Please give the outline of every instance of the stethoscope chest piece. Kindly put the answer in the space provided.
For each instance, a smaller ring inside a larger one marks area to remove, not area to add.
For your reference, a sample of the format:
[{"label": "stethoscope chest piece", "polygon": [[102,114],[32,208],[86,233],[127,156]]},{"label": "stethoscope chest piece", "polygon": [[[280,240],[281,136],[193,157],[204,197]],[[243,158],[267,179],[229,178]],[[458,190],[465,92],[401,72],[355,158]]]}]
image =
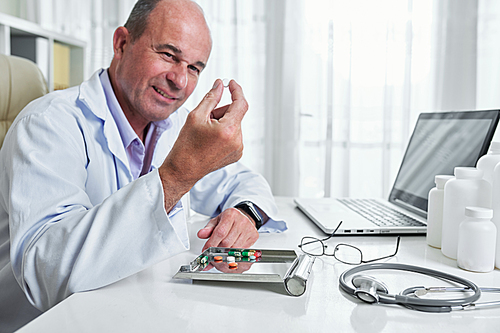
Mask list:
[{"label": "stethoscope chest piece", "polygon": [[379,297],[378,293],[388,294],[388,287],[384,283],[377,279],[371,276],[365,275],[357,275],[352,278],[352,283],[356,289],[354,291],[354,295],[363,301],[369,303],[379,303]]}]

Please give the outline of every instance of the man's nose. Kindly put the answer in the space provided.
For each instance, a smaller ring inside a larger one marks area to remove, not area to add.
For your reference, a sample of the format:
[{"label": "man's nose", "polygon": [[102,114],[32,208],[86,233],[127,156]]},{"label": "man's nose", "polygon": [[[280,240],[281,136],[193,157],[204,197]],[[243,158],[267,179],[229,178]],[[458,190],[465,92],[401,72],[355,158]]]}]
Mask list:
[{"label": "man's nose", "polygon": [[181,64],[179,64],[175,66],[167,73],[167,80],[172,84],[173,84],[176,89],[180,90],[186,88],[188,80],[187,77],[187,68]]}]

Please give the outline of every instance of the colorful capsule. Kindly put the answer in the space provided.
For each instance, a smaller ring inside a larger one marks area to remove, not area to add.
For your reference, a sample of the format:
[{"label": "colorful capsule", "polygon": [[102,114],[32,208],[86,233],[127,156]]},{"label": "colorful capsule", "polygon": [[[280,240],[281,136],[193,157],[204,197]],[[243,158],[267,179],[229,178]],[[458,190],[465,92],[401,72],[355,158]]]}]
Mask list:
[{"label": "colorful capsule", "polygon": [[215,256],[214,259],[216,262],[219,262],[223,260],[223,257],[221,256]]},{"label": "colorful capsule", "polygon": [[229,268],[232,269],[236,269],[238,266],[239,265],[235,262],[232,262],[228,264]]}]

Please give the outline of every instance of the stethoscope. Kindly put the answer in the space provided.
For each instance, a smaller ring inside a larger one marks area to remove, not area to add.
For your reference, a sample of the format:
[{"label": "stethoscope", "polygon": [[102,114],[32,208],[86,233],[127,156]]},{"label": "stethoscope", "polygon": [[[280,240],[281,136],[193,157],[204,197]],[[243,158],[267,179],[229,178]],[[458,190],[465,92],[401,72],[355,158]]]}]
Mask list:
[{"label": "stethoscope", "polygon": [[[373,263],[355,267],[342,273],[339,279],[339,287],[349,295],[353,296],[367,303],[396,304],[405,306],[410,309],[427,312],[449,312],[457,310],[467,310],[497,306],[500,306],[500,301],[491,302],[475,303],[481,296],[481,292],[500,292],[500,288],[480,288],[474,283],[466,279],[446,273],[423,267],[397,263]],[[381,281],[371,276],[365,275],[354,275],[354,274],[370,270],[399,270],[423,274],[459,284],[463,287],[413,287],[405,289],[399,294],[394,295],[389,293],[387,286]],[[463,297],[444,299],[437,299],[419,298],[427,293],[438,292],[458,292],[472,293],[472,295]],[[346,279],[352,275],[351,281],[354,288],[349,286]]]}]

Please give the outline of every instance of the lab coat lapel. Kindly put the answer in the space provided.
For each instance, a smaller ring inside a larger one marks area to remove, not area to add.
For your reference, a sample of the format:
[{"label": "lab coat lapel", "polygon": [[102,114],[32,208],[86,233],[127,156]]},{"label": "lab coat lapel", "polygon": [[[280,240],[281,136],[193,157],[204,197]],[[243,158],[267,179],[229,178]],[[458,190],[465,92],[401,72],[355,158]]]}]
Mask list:
[{"label": "lab coat lapel", "polygon": [[155,151],[153,155],[153,158],[151,163],[152,169],[157,169],[162,165],[164,160],[170,151],[172,147],[172,145],[168,140],[166,133],[164,133],[160,138],[157,144]]},{"label": "lab coat lapel", "polygon": [[120,188],[129,183],[133,180],[129,165],[128,159],[116,124],[107,105],[106,99],[99,76],[104,69],[99,70],[89,80],[82,83],[80,90],[79,100],[97,117],[103,121],[103,134],[110,152],[115,156],[116,162],[117,174]]},{"label": "lab coat lapel", "polygon": [[164,125],[166,128],[159,140],[157,144],[155,152],[153,156],[152,166],[153,170],[158,168],[162,165],[164,160],[171,150],[177,139],[180,131],[184,124],[185,123],[188,112],[183,106],[169,116],[165,121]]}]

